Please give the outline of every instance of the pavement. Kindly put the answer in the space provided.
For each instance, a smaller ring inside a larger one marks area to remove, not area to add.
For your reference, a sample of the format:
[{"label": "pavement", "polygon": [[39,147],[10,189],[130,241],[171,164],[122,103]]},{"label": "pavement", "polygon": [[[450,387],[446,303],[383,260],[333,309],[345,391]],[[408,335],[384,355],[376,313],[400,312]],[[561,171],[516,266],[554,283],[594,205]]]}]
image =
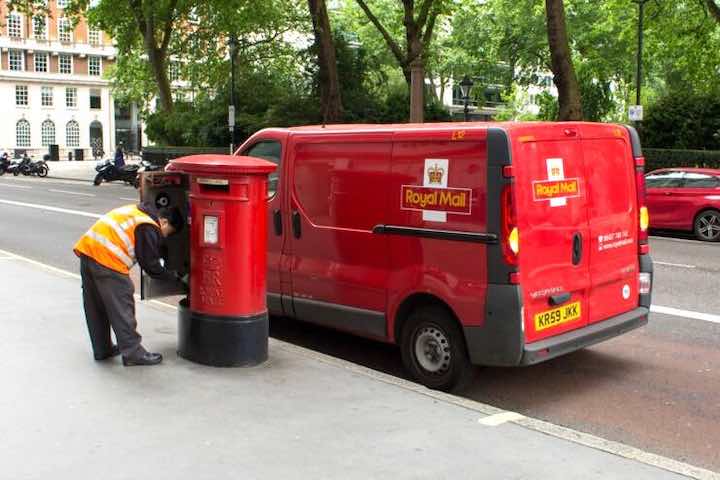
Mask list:
[{"label": "pavement", "polygon": [[[95,168],[98,162],[94,160],[78,161],[72,161],[62,160],[56,162],[52,161],[48,162],[49,170],[48,178],[84,181],[92,182],[97,172]],[[129,159],[125,163],[139,163],[139,157],[136,159]]]},{"label": "pavement", "polygon": [[89,478],[124,479],[139,476],[161,479],[273,478],[352,478],[635,479],[719,478],[715,473],[629,447],[462,398],[428,390],[418,385],[271,338],[269,362],[254,368],[211,368],[189,362],[176,356],[176,311],[157,302],[138,303],[137,310],[144,346],[165,356],[164,364],[154,367],[123,367],[119,359],[93,362],[82,313],[78,275],[0,251],[0,278],[12,281],[12,291],[0,304],[0,316],[3,320],[3,347],[0,351],[0,412],[2,474],[3,478]]}]

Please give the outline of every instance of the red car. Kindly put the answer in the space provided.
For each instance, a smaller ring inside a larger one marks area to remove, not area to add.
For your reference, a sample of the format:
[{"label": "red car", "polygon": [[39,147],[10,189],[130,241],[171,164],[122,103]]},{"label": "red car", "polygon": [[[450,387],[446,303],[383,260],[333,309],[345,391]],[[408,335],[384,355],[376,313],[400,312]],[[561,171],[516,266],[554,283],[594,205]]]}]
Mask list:
[{"label": "red car", "polygon": [[720,170],[699,168],[672,168],[656,170],[646,175],[647,205],[649,211],[651,228],[693,231],[697,238],[704,241],[720,241]]}]

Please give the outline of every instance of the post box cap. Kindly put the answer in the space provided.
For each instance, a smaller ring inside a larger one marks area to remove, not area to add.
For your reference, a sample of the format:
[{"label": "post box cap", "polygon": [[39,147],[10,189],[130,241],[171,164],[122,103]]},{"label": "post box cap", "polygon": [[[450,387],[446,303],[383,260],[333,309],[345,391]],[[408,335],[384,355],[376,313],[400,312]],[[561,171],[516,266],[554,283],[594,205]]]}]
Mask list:
[{"label": "post box cap", "polygon": [[205,154],[181,157],[170,161],[165,170],[170,171],[189,173],[216,174],[267,174],[276,170],[277,166],[273,162],[258,158],[246,156],[223,155],[215,154]]}]

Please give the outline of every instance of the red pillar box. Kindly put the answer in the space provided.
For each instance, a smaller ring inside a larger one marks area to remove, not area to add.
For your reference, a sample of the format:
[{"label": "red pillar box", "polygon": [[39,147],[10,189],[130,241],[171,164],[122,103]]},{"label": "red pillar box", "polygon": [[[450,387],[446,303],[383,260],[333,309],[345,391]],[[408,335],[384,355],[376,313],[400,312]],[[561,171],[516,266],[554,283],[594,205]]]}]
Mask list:
[{"label": "red pillar box", "polygon": [[269,325],[266,302],[267,234],[267,191],[268,175],[277,168],[273,163],[252,157],[221,155],[196,155],[173,160],[165,170],[186,173],[190,178],[190,265],[189,302],[181,304],[179,312],[178,354],[191,361],[214,366],[251,366],[264,362],[268,355],[268,335]]}]

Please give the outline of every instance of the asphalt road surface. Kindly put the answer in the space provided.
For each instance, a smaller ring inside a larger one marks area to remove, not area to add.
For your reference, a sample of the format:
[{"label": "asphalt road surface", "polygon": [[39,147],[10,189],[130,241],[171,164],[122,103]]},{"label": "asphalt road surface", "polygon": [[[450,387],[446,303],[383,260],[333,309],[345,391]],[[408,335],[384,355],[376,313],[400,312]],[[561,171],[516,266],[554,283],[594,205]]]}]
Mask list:
[{"label": "asphalt road surface", "polygon": [[[720,245],[664,236],[651,238],[651,249],[656,271],[653,301],[655,311],[674,313],[653,313],[648,326],[605,343],[531,367],[521,368],[479,368],[474,384],[464,395],[475,400],[596,435],[716,471],[720,471],[720,298],[717,291],[720,278]],[[94,221],[94,216],[137,199],[137,191],[124,185],[104,184],[98,187],[83,182],[30,178],[10,178],[0,176],[0,248],[62,269],[77,271],[77,261],[71,251],[73,243]],[[271,334],[275,337],[398,376],[403,376],[397,348],[310,325],[283,319],[272,319]],[[0,271],[4,292],[11,293],[12,279],[3,278]]]}]

